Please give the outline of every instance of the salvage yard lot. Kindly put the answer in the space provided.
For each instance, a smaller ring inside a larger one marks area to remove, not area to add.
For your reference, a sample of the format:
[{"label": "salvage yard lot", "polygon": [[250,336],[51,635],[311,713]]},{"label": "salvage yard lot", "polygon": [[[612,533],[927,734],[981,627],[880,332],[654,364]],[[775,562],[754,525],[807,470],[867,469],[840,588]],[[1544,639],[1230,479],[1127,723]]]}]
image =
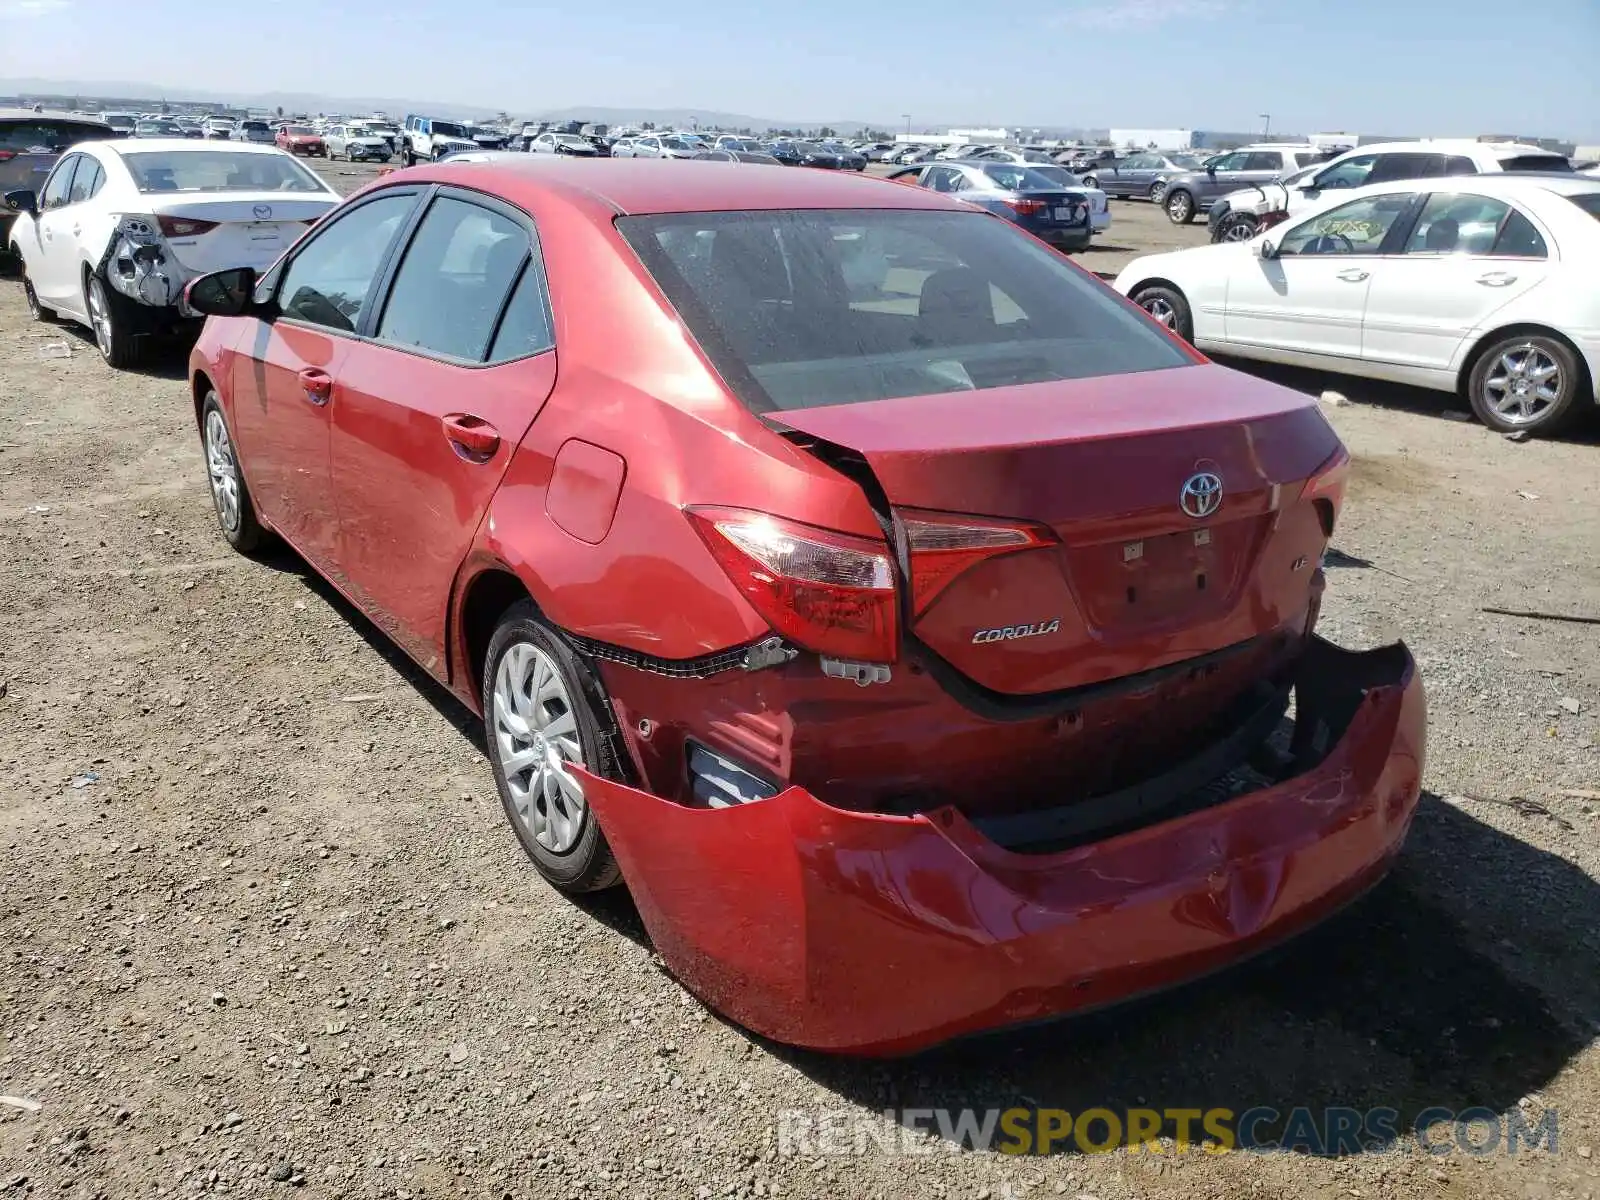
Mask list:
[{"label": "salvage yard lot", "polygon": [[[256,563],[231,554],[216,532],[179,351],[156,357],[146,373],[110,373],[83,331],[30,324],[16,279],[0,279],[0,677],[0,1095],[37,1100],[37,1113],[0,1103],[0,1188],[22,1179],[8,1195],[122,1196],[272,1190],[296,1180],[313,1196],[790,1196],[1403,1197],[1594,1196],[1600,1183],[1600,628],[1483,613],[1484,606],[1600,617],[1600,438],[1594,422],[1570,440],[1512,443],[1457,419],[1439,395],[1283,370],[1269,377],[1312,392],[1335,386],[1354,402],[1328,411],[1356,460],[1320,628],[1346,646],[1406,639],[1427,682],[1432,719],[1424,798],[1399,869],[1372,895],[1298,944],[1191,988],[1047,1029],[989,1039],[908,1062],[856,1063],[766,1045],[711,1016],[659,969],[624,893],[573,903],[542,884],[507,830],[472,720],[289,554]],[[1558,1114],[1558,1151],[1428,1156],[1405,1147],[1340,1156],[1071,1154],[1021,1160],[930,1144],[928,1155],[779,1155],[781,1110],[1016,1107],[1394,1108],[1403,1130],[1427,1108]],[[1112,273],[1136,253],[1204,242],[1204,227],[1175,228],[1150,205],[1113,202],[1115,224],[1081,264]],[[372,178],[372,168],[316,164],[344,192]]]}]

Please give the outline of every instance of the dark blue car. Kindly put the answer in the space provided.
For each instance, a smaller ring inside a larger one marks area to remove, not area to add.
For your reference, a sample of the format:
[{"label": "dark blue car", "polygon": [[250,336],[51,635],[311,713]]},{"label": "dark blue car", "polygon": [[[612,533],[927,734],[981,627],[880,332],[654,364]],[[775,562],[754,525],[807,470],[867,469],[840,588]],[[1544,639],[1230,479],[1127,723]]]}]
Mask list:
[{"label": "dark blue car", "polygon": [[1006,218],[1062,252],[1071,252],[1088,248],[1092,235],[1090,199],[1085,192],[1066,188],[1027,165],[987,161],[956,160],[929,163],[900,170],[888,176],[893,181],[951,194]]}]

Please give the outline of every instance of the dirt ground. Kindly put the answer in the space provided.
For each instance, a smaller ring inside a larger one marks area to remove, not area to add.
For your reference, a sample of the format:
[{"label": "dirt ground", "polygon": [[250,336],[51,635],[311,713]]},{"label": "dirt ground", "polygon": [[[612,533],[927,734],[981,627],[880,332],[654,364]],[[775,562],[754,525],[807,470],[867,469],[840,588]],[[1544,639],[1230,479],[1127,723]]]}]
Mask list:
[{"label": "dirt ground", "polygon": [[[1282,952],[1177,992],[1062,1025],[887,1064],[837,1060],[768,1045],[711,1016],[658,967],[625,893],[574,904],[543,886],[504,823],[474,722],[289,555],[261,564],[231,554],[216,531],[177,351],[140,374],[109,372],[82,331],[31,325],[15,279],[0,279],[0,1091],[38,1106],[0,1102],[0,1196],[116,1197],[287,1190],[328,1197],[1066,1197],[1086,1198],[1591,1197],[1600,1192],[1600,628],[1485,614],[1484,605],[1600,617],[1600,441],[1593,429],[1570,440],[1513,444],[1455,416],[1447,397],[1279,370],[1271,377],[1311,391],[1338,386],[1353,402],[1327,411],[1356,456],[1321,629],[1345,645],[1405,638],[1421,664],[1433,713],[1425,795],[1399,869],[1362,904]],[[923,1154],[779,1155],[780,1111],[1014,1107],[1392,1107],[1403,1131],[1428,1107],[1559,1116],[1557,1151],[1429,1156],[1408,1143],[1340,1156],[1116,1153],[1018,1159],[927,1142]],[[1203,240],[1144,206],[1116,202],[1117,224],[1089,265],[1111,271],[1137,247]],[[371,174],[337,163],[330,175],[345,188]]]}]

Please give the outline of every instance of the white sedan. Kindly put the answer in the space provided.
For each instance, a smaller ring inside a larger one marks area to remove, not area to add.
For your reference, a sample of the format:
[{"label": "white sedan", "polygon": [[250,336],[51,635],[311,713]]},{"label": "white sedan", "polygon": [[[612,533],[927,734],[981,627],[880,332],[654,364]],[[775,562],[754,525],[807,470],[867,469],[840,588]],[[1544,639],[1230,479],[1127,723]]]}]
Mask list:
[{"label": "white sedan", "polygon": [[1114,288],[1201,350],[1329,370],[1465,394],[1481,421],[1495,430],[1551,432],[1600,403],[1600,181],[1569,175],[1484,175],[1397,182],[1358,189],[1248,240],[1136,258],[1116,278]]},{"label": "white sedan", "polygon": [[58,161],[39,192],[8,192],[5,203],[19,215],[10,232],[11,252],[23,262],[25,299],[36,321],[69,318],[91,328],[103,357],[116,368],[135,364],[148,335],[165,332],[195,316],[183,302],[183,288],[194,277],[224,268],[246,266],[264,270],[309,227],[340,202],[338,194],[287,153],[273,146],[181,139],[154,139],[80,143]]}]

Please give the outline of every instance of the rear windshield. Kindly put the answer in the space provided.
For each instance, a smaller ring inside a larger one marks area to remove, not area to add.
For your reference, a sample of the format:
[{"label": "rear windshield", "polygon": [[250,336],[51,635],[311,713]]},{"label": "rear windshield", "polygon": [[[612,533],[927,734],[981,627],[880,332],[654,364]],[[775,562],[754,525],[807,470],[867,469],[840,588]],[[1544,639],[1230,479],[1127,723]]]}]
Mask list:
[{"label": "rear windshield", "polygon": [[285,130],[286,135],[303,136],[314,135],[314,130],[306,126],[288,126]]},{"label": "rear windshield", "polygon": [[1039,165],[1029,168],[1032,172],[1039,175],[1048,180],[1051,186],[1057,187],[1076,188],[1083,187],[1083,181],[1076,175],[1059,166],[1050,166]]},{"label": "rear windshield", "polygon": [[1581,209],[1597,219],[1600,219],[1600,192],[1568,196],[1570,200]]},{"label": "rear windshield", "polygon": [[1573,174],[1573,168],[1569,159],[1550,153],[1549,155],[1524,155],[1500,160],[1500,169],[1508,172],[1519,171]]},{"label": "rear windshield", "polygon": [[53,120],[32,119],[21,121],[0,121],[0,149],[18,153],[59,153],[83,141],[107,138],[109,131],[104,125]]},{"label": "rear windshield", "polygon": [[325,189],[316,177],[288,155],[279,153],[262,154],[223,150],[196,150],[189,151],[128,152],[122,155],[139,190],[144,193],[238,191],[277,191],[297,193],[323,193]]},{"label": "rear windshield", "polygon": [[984,174],[1001,188],[1016,191],[1043,190],[1059,190],[1061,183],[1031,166],[1003,163],[984,163],[981,168]]},{"label": "rear windshield", "polygon": [[800,212],[724,212],[625,217],[616,222],[731,388],[750,409],[767,412],[1187,366],[1191,361],[1171,340],[1054,252],[1010,224],[979,213],[891,210],[821,210]]},{"label": "rear windshield", "polygon": [[246,120],[242,122],[240,128],[247,130],[269,130],[267,123],[263,121]]}]

